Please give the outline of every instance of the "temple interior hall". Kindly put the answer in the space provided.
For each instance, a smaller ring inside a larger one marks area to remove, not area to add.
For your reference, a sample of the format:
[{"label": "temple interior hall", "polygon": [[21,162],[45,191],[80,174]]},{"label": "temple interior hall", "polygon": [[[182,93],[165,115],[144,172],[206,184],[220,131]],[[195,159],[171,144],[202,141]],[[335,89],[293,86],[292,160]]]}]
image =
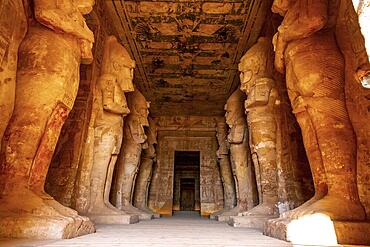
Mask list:
[{"label": "temple interior hall", "polygon": [[370,0],[89,0],[0,0],[0,246],[285,246],[370,246]]}]

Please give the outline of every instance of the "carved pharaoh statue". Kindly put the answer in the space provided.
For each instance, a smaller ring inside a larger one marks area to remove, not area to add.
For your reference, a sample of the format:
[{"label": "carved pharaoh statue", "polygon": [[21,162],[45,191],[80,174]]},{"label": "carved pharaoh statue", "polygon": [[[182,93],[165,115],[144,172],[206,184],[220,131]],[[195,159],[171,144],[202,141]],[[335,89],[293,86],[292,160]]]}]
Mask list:
[{"label": "carved pharaoh statue", "polygon": [[276,0],[273,4],[272,11],[285,17],[274,38],[275,53],[275,68],[280,72],[286,74],[286,81],[290,100],[292,105],[293,111],[302,130],[303,139],[310,165],[315,187],[315,193],[314,197],[296,209],[283,214],[285,218],[299,218],[303,216],[318,213],[326,214],[333,220],[363,220],[365,216],[364,210],[359,200],[356,177],[356,143],[354,131],[346,108],[344,86],[344,59],[337,45],[335,34],[335,24],[338,13],[338,2],[317,0],[308,2],[301,0]]},{"label": "carved pharaoh statue", "polygon": [[224,117],[218,118],[216,120],[217,127],[216,131],[217,139],[219,146],[217,153],[217,158],[218,158],[221,177],[223,187],[224,197],[224,209],[220,211],[213,213],[210,217],[212,220],[217,215],[219,215],[226,211],[231,210],[235,205],[236,201],[236,197],[235,186],[231,166],[230,161],[229,148],[229,144],[227,140],[227,134],[228,128]]},{"label": "carved pharaoh statue", "polygon": [[130,113],[124,93],[135,91],[132,83],[135,64],[124,47],[120,44],[114,36],[108,36],[105,40],[101,74],[96,87],[96,98],[99,106],[95,123],[95,135],[93,165],[90,176],[90,202],[87,214],[95,223],[104,224],[115,224],[134,223],[138,221],[138,217],[133,215],[129,215],[114,207],[109,201],[109,195],[111,186],[114,167],[121,147],[123,135],[123,119]]},{"label": "carved pharaoh statue", "polygon": [[239,88],[248,95],[244,105],[246,110],[249,134],[249,142],[252,154],[252,159],[254,164],[259,194],[259,205],[241,215],[261,215],[278,216],[277,204],[278,200],[278,188],[276,158],[276,136],[277,122],[275,118],[275,104],[278,94],[272,75],[273,66],[271,41],[265,37],[261,37],[254,46],[251,47],[241,59],[239,66],[241,87]]},{"label": "carved pharaoh statue", "polygon": [[24,37],[27,30],[27,22],[24,7],[21,0],[0,1],[0,120],[0,145],[5,130],[13,111],[14,106],[16,82],[16,75],[18,56],[18,49],[21,42]]},{"label": "carved pharaoh statue", "polygon": [[123,141],[120,153],[118,157],[115,173],[115,177],[113,186],[112,201],[117,208],[125,212],[138,215],[140,220],[151,219],[153,215],[140,210],[132,205],[133,194],[135,185],[136,176],[139,168],[142,149],[146,148],[147,142],[146,144],[147,137],[145,133],[144,127],[149,127],[148,118],[149,110],[149,104],[141,93],[137,89],[133,92],[127,94],[127,100],[129,108],[131,112],[126,119],[123,131]]},{"label": "carved pharaoh statue", "polygon": [[230,145],[231,164],[235,182],[235,186],[237,194],[236,206],[232,209],[217,216],[218,221],[228,221],[231,216],[235,216],[250,209],[255,205],[257,196],[256,191],[255,178],[250,155],[250,151],[248,141],[248,134],[247,123],[245,117],[243,104],[245,99],[245,94],[238,89],[229,98],[225,106],[226,114],[225,113],[226,121],[230,129],[227,139]]},{"label": "carved pharaoh statue", "polygon": [[66,0],[59,1],[53,0],[34,0],[33,8],[34,18],[29,18],[29,29],[19,49],[15,105],[13,114],[3,138],[3,147],[1,152],[0,183],[1,198],[0,203],[0,235],[10,237],[21,237],[66,238],[76,236],[94,231],[94,225],[85,217],[78,216],[76,211],[63,206],[43,191],[47,172],[62,127],[73,105],[77,93],[79,81],[79,69],[80,63],[90,63],[92,59],[91,49],[94,38],[92,33],[86,25],[83,15],[88,13],[92,10],[93,0],[78,1]]},{"label": "carved pharaoh statue", "polygon": [[150,214],[153,214],[155,218],[159,218],[161,216],[155,213],[150,209],[148,207],[148,198],[149,188],[151,180],[153,168],[153,163],[156,162],[156,149],[155,145],[157,144],[157,125],[154,119],[149,117],[149,128],[146,129],[147,141],[146,141],[148,146],[142,151],[141,157],[141,161],[138,173],[134,190],[133,205],[141,210]]}]

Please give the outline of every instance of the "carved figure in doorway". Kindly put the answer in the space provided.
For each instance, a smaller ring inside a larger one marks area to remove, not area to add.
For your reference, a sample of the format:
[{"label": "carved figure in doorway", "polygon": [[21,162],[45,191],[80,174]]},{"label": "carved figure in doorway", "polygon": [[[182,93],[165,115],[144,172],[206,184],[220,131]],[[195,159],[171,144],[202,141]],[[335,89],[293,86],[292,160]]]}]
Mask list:
[{"label": "carved figure in doorway", "polygon": [[247,123],[245,117],[243,104],[245,99],[245,94],[238,89],[229,98],[225,106],[226,114],[225,113],[226,121],[230,129],[228,136],[228,141],[230,144],[230,150],[233,174],[235,181],[235,185],[237,193],[237,198],[236,207],[217,216],[218,220],[224,221],[228,221],[231,216],[235,216],[250,209],[255,205],[257,196],[254,172],[252,167],[251,156],[248,141],[248,134]]},{"label": "carved figure in doorway", "polygon": [[126,214],[122,211],[114,207],[109,201],[109,195],[111,186],[114,167],[121,147],[123,135],[123,119],[130,113],[124,93],[135,91],[132,83],[135,64],[124,47],[120,44],[114,36],[108,36],[105,40],[101,74],[96,87],[96,99],[99,106],[95,123],[95,136],[93,165],[90,177],[90,201],[87,215],[96,223],[112,224],[133,223],[138,221],[138,217]]},{"label": "carved figure in doorway", "polygon": [[251,47],[241,59],[239,66],[241,87],[239,88],[248,95],[244,105],[246,110],[249,134],[249,140],[256,176],[259,194],[259,205],[250,210],[246,211],[241,215],[267,215],[271,216],[278,215],[277,205],[278,199],[277,164],[276,163],[276,133],[275,104],[278,94],[272,75],[273,66],[271,41],[265,37],[261,37],[254,46]]},{"label": "carved figure in doorway", "polygon": [[303,139],[312,172],[315,188],[315,193],[314,197],[293,211],[287,212],[283,216],[291,218],[296,218],[315,213],[322,213],[328,215],[333,220],[363,220],[365,216],[364,210],[360,202],[357,189],[356,174],[356,144],[354,131],[350,121],[345,102],[344,83],[344,60],[337,44],[334,31],[338,8],[337,2],[317,0],[308,2],[301,0],[290,1],[286,0],[274,1],[272,10],[285,17],[274,38],[275,53],[275,66],[278,71],[286,74],[286,78],[288,91],[294,113],[302,130]]},{"label": "carved figure in doorway", "polygon": [[150,213],[148,214],[153,214],[155,218],[159,218],[160,216],[159,214],[155,214],[152,210],[148,208],[148,204],[149,188],[151,180],[154,162],[156,162],[156,155],[157,133],[157,124],[154,119],[149,117],[149,127],[146,132],[147,138],[147,148],[143,149],[141,156],[141,160],[137,178],[134,190],[135,191],[134,196],[133,202],[134,206],[145,212]]},{"label": "carved figure in doorway", "polygon": [[85,217],[78,216],[76,211],[63,206],[56,201],[43,190],[49,165],[62,127],[74,103],[78,88],[80,63],[90,63],[92,59],[91,49],[94,39],[93,34],[86,25],[83,15],[92,11],[93,1],[53,0],[34,0],[33,8],[35,18],[30,18],[28,31],[19,49],[19,58],[17,74],[16,97],[13,115],[4,134],[0,168],[1,172],[0,227],[0,234],[10,237],[27,237],[64,238],[76,236],[94,231],[94,225]]},{"label": "carved figure in doorway", "polygon": [[149,111],[148,111],[150,104],[138,90],[127,94],[128,105],[131,112],[128,116],[124,125],[123,142],[120,153],[118,157],[115,173],[115,178],[113,192],[112,196],[113,202],[117,208],[126,212],[139,215],[139,220],[150,219],[154,216],[138,209],[132,205],[133,194],[134,190],[137,173],[139,168],[142,149],[147,147],[145,131],[143,127],[149,127],[148,118]]}]

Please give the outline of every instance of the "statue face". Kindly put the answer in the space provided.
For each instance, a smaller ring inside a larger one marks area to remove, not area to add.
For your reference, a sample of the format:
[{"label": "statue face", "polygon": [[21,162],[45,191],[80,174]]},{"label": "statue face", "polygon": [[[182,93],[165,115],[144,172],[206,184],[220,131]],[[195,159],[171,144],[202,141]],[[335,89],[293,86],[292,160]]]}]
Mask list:
[{"label": "statue face", "polygon": [[227,104],[225,104],[224,110],[226,111],[225,113],[225,117],[227,125],[228,125],[231,129],[234,121],[235,116],[234,118],[235,113],[230,105],[232,104],[229,103]]},{"label": "statue face", "polygon": [[119,85],[120,85],[123,92],[134,92],[133,78],[134,74],[135,63],[130,57],[126,49],[119,43],[115,37],[109,37],[107,42],[110,42],[109,49],[109,58],[107,62],[110,65],[106,65],[108,69],[107,73],[113,74],[117,79]]},{"label": "statue face", "polygon": [[133,79],[134,73],[134,67],[129,67],[124,64],[120,63],[119,61],[115,61],[113,64],[113,66],[115,70],[117,73],[116,74],[117,80],[123,92],[130,92],[134,91]]},{"label": "statue face", "polygon": [[95,1],[93,0],[72,0],[73,4],[74,4],[82,15],[85,15],[91,12],[95,3]]},{"label": "statue face", "polygon": [[274,0],[272,6],[272,12],[277,13],[282,16],[285,16],[285,14],[291,5],[292,4],[296,1],[294,0]]}]

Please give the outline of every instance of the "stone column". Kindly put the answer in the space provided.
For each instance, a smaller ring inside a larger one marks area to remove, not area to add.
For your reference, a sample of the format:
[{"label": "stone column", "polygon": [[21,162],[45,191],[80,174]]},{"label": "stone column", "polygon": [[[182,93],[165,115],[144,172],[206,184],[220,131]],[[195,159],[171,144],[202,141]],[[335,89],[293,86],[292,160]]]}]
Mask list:
[{"label": "stone column", "polygon": [[149,102],[147,102],[142,94],[137,89],[133,92],[127,94],[127,100],[129,108],[131,112],[126,119],[123,131],[123,140],[115,171],[115,175],[112,193],[112,203],[119,209],[130,214],[138,215],[140,220],[151,219],[153,215],[138,209],[132,205],[132,201],[136,178],[137,173],[140,165],[140,159],[142,150],[146,144],[147,137],[145,134],[144,127],[148,127],[149,125],[147,118],[149,113]]},{"label": "stone column", "polygon": [[93,224],[85,217],[78,216],[76,211],[62,206],[43,190],[48,169],[61,129],[73,105],[77,93],[79,81],[79,69],[80,63],[90,63],[92,59],[91,49],[94,38],[92,33],[86,25],[83,15],[92,11],[93,1],[75,1],[35,0],[33,5],[35,19],[30,19],[28,32],[19,49],[19,58],[17,75],[16,100],[13,114],[3,138],[3,148],[1,152],[1,177],[2,185],[0,189],[2,196],[0,200],[0,230],[1,236],[10,237],[57,238],[67,238],[93,232],[95,230]]},{"label": "stone column", "polygon": [[[282,232],[281,228],[287,227],[292,219],[299,219],[295,224],[295,230],[304,230],[309,233],[307,240],[290,233],[291,238],[298,237],[294,241],[306,244],[323,244],[323,240],[310,235],[316,233],[307,229],[305,221],[318,214],[327,216],[337,230],[339,241],[353,241],[359,233],[359,227],[366,226],[362,224],[350,224],[351,221],[361,221],[365,219],[365,212],[360,202],[357,188],[356,171],[356,142],[354,130],[347,111],[345,93],[345,62],[337,44],[335,29],[335,20],[343,18],[350,18],[350,11],[342,12],[337,9],[345,0],[339,2],[314,0],[308,6],[306,1],[298,0],[293,2],[289,1],[274,1],[273,10],[285,17],[274,38],[275,54],[275,66],[278,71],[286,74],[286,81],[290,99],[294,113],[302,130],[304,144],[309,160],[315,188],[315,194],[313,198],[299,207],[289,212],[285,213],[278,224],[271,223],[266,230],[267,234],[275,236],[276,232]],[[310,224],[313,230],[323,224],[320,220]]]},{"label": "stone column", "polygon": [[245,118],[243,105],[245,98],[245,94],[238,89],[229,98],[225,106],[226,114],[226,122],[230,128],[228,136],[228,141],[230,144],[230,148],[232,167],[235,180],[235,185],[237,193],[237,203],[234,208],[217,216],[218,221],[228,221],[231,216],[236,216],[240,213],[244,212],[254,207],[257,201],[257,192],[255,176],[252,164],[250,150],[248,140],[248,134],[247,123]]},{"label": "stone column", "polygon": [[138,208],[145,212],[148,212],[149,214],[153,214],[155,218],[159,218],[161,216],[155,213],[150,209],[148,207],[148,200],[149,188],[151,180],[152,175],[153,163],[156,162],[156,154],[157,134],[157,126],[155,120],[152,118],[148,118],[149,122],[149,127],[146,132],[147,137],[147,141],[148,147],[142,151],[141,162],[135,186],[134,191],[133,205]]},{"label": "stone column", "polygon": [[135,91],[132,82],[135,63],[130,57],[125,48],[120,44],[114,36],[110,36],[105,39],[101,74],[96,87],[96,100],[98,105],[95,123],[94,129],[95,135],[94,145],[93,164],[90,176],[90,200],[87,214],[95,223],[104,224],[125,224],[134,223],[139,220],[137,216],[126,214],[122,211],[114,207],[109,201],[109,196],[112,180],[113,172],[122,141],[123,133],[123,118],[130,113],[126,101],[124,93]]}]

